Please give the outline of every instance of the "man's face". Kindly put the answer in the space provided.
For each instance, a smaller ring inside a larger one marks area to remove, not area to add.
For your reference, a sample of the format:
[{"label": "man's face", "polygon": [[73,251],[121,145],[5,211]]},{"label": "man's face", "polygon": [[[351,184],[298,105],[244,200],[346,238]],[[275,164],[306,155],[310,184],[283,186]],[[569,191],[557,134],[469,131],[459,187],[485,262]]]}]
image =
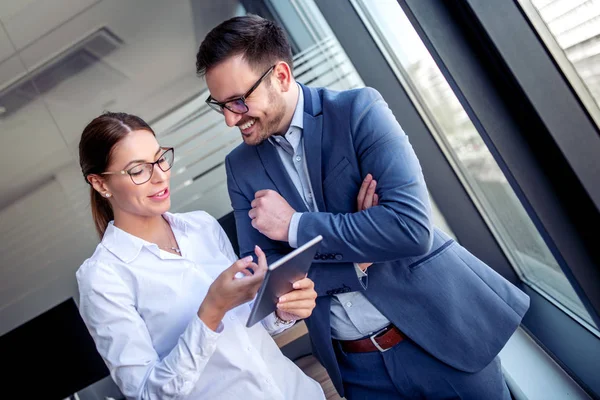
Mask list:
[{"label": "man's face", "polygon": [[[286,105],[278,82],[273,71],[266,76],[262,82],[245,100],[249,112],[242,114],[234,113],[224,107],[223,111],[226,123],[229,127],[237,126],[240,130],[244,142],[249,145],[258,145],[280,129],[281,122],[285,114]],[[231,57],[209,70],[205,76],[208,88],[212,98],[219,102],[225,102],[242,96],[258,81],[265,71],[254,71],[241,55],[240,55]]]}]

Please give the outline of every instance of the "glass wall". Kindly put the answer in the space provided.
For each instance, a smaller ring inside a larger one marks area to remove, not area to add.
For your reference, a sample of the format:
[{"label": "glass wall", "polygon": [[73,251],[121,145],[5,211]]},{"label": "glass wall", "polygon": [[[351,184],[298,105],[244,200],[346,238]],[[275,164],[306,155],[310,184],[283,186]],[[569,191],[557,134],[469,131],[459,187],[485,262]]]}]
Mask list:
[{"label": "glass wall", "polygon": [[[0,2],[0,123],[3,152],[0,181],[0,251],[3,261],[3,279],[0,285],[0,336],[71,297],[79,301],[74,273],[84,260],[92,254],[98,242],[89,209],[89,187],[82,177],[78,161],[78,143],[83,128],[92,119],[105,111],[121,111],[139,115],[154,128],[162,145],[175,147],[176,159],[171,178],[172,212],[182,212],[203,209],[218,219],[231,211],[223,164],[225,155],[242,142],[238,130],[226,127],[221,115],[210,110],[204,101],[208,94],[203,80],[195,75],[195,54],[202,39],[213,26],[231,17],[265,9],[284,26],[294,46],[294,73],[300,83],[343,90],[365,85],[312,0],[254,2],[227,0],[209,4],[201,0],[129,0],[125,2],[117,0],[8,0]],[[108,378],[84,390],[75,397],[83,399],[114,393],[115,387]],[[434,208],[436,224],[449,231],[442,216]]]},{"label": "glass wall", "polygon": [[600,107],[600,0],[532,0],[531,2],[537,10],[558,44],[575,68],[583,82]]},{"label": "glass wall", "polygon": [[600,0],[518,0],[521,6],[542,39],[556,60],[559,66],[594,119],[596,124],[600,126]]},{"label": "glass wall", "polygon": [[402,83],[418,105],[423,117],[430,123],[431,131],[457,173],[521,279],[587,327],[597,332],[596,326],[563,273],[480,136],[431,56],[396,0],[382,0],[371,2],[357,0],[352,2]]},{"label": "glass wall", "polygon": [[[106,110],[134,113],[153,123],[204,91],[204,82],[195,76],[194,57],[201,39],[215,20],[222,20],[243,12],[237,1],[221,2],[218,7],[207,8],[203,1],[117,0],[82,0],[22,1],[12,0],[0,2],[0,139],[3,150],[0,166],[3,171],[0,181],[0,250],[3,260],[3,278],[0,284],[1,334],[70,297],[78,298],[73,275],[84,259],[91,255],[97,242],[89,209],[89,187],[82,177],[78,161],[78,142],[84,126],[93,118]],[[211,135],[210,127],[196,125],[180,136],[170,135],[157,125],[159,138],[165,145],[183,146],[187,141],[204,140]],[[219,217],[228,211],[227,202],[208,201],[199,205]],[[202,144],[195,159],[208,158],[214,148]]]}]

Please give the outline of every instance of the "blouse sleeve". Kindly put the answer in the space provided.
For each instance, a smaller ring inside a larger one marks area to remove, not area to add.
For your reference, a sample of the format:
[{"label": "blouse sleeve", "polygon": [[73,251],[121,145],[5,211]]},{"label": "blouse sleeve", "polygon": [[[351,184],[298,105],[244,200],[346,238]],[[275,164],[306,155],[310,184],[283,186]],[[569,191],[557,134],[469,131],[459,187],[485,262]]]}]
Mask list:
[{"label": "blouse sleeve", "polygon": [[112,377],[123,393],[129,399],[178,399],[191,392],[216,348],[222,325],[215,332],[210,329],[196,316],[191,320],[175,346],[169,354],[160,360],[152,344],[151,337],[143,320],[136,309],[134,299],[130,289],[114,269],[109,266],[96,262],[83,265],[77,273],[77,277],[80,293],[80,313],[96,345],[98,351],[109,368]]}]

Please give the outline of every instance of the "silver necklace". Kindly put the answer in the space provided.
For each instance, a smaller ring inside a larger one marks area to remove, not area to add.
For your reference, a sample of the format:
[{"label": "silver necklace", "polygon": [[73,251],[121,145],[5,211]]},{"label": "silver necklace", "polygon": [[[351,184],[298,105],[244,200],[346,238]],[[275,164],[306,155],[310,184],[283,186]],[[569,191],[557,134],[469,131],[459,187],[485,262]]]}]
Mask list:
[{"label": "silver necklace", "polygon": [[164,250],[169,250],[174,251],[179,254],[181,254],[181,252],[179,248],[175,247],[166,247],[160,246],[158,247]]},{"label": "silver necklace", "polygon": [[171,244],[171,246],[170,247],[166,247],[158,246],[158,247],[168,251],[170,250],[175,252],[180,255],[181,255],[181,250],[177,247],[172,246],[171,236],[175,236],[172,233],[169,223],[165,219],[165,221],[167,224],[169,231],[172,234],[168,235],[169,237],[169,241]]}]

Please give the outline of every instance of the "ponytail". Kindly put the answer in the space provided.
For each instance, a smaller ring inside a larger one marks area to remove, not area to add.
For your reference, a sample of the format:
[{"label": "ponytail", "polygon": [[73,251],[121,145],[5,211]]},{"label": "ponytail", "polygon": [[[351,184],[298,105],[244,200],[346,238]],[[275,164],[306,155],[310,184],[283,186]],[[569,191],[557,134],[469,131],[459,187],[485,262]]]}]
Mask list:
[{"label": "ponytail", "polygon": [[96,230],[101,240],[108,225],[108,223],[114,219],[114,216],[112,208],[109,202],[106,198],[102,197],[102,195],[92,187],[90,187],[91,200],[90,202],[93,220],[94,220]]}]

